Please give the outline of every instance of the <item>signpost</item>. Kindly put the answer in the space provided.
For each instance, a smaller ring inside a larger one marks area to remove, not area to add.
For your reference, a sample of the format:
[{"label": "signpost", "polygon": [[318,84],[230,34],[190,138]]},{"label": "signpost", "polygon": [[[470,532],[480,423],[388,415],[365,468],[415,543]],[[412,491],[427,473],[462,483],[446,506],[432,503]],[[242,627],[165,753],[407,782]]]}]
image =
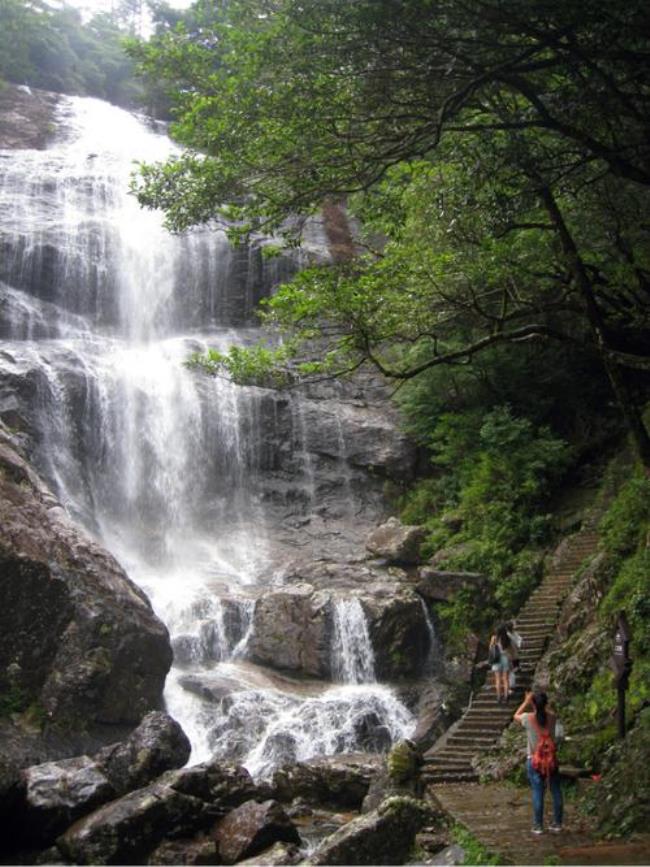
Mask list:
[{"label": "signpost", "polygon": [[629,656],[630,630],[625,613],[621,611],[618,616],[616,630],[614,638],[614,651],[610,663],[614,671],[614,678],[617,691],[618,703],[617,707],[618,733],[620,738],[624,738],[626,733],[625,714],[625,693],[629,685],[629,679],[632,667],[632,661]]}]

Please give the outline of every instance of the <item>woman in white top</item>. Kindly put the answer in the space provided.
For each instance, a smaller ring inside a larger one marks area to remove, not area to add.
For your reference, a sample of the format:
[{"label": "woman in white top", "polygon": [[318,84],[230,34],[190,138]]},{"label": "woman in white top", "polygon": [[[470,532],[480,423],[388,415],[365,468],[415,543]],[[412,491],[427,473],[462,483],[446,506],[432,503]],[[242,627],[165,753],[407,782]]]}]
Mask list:
[{"label": "woman in white top", "polygon": [[[545,794],[546,779],[532,767],[532,760],[541,733],[547,732],[555,742],[561,738],[561,726],[554,713],[547,709],[547,694],[540,692],[527,692],[524,700],[514,715],[514,720],[522,724],[527,732],[527,772],[532,791],[534,821],[532,833],[543,834],[544,793]],[[563,798],[557,769],[548,779],[553,801],[553,812],[554,820],[548,829],[554,832],[562,832],[563,810]]]}]

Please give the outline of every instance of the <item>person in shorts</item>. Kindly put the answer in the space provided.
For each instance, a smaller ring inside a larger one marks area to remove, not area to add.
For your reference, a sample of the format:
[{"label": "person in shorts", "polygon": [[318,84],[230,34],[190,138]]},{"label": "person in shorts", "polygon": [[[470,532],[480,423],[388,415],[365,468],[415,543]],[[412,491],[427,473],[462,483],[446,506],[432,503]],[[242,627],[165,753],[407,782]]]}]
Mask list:
[{"label": "person in shorts", "polygon": [[507,631],[503,625],[492,636],[490,642],[490,653],[494,653],[493,647],[498,649],[498,657],[497,661],[491,663],[491,670],[494,674],[496,695],[499,703],[507,701],[510,693],[509,680],[511,665],[509,650],[511,643]]}]

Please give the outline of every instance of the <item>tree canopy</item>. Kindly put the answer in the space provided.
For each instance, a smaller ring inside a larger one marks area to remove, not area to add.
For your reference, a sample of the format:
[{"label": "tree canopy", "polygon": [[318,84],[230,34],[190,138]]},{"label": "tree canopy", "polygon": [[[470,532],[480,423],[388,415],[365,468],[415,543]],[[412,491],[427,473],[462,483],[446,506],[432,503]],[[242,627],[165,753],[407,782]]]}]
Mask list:
[{"label": "tree canopy", "polygon": [[[178,230],[215,219],[235,220],[236,232],[274,229],[293,241],[296,214],[314,214],[325,201],[345,201],[362,226],[354,256],[303,272],[271,299],[265,316],[291,336],[276,359],[283,361],[319,334],[320,357],[302,361],[301,373],[341,372],[369,362],[395,380],[410,380],[438,366],[466,364],[498,345],[526,346],[537,341],[565,343],[601,364],[646,465],[650,466],[650,441],[638,407],[648,385],[650,312],[649,210],[650,148],[647,120],[650,96],[650,18],[639,0],[621,6],[600,0],[530,3],[525,0],[237,0],[221,3],[197,3],[193,27],[169,29],[138,52],[144,70],[175,85],[176,136],[189,152],[165,165],[144,167],[137,190],[144,205],[165,208],[170,227]],[[236,361],[215,354],[205,364],[250,375],[256,364],[243,365],[239,352]],[[258,354],[261,369],[270,357]]]},{"label": "tree canopy", "polygon": [[42,0],[0,0],[0,77],[16,83],[64,93],[95,96],[126,107],[140,106],[145,102],[155,113],[161,113],[167,106],[153,82],[139,80],[135,73],[135,62],[126,52],[125,39],[138,37],[146,13],[152,17],[156,33],[179,23],[188,13],[172,9],[165,3],[157,0],[146,3],[141,0],[124,0],[111,4],[111,10],[96,14],[85,23],[79,9],[64,3],[53,6]]}]

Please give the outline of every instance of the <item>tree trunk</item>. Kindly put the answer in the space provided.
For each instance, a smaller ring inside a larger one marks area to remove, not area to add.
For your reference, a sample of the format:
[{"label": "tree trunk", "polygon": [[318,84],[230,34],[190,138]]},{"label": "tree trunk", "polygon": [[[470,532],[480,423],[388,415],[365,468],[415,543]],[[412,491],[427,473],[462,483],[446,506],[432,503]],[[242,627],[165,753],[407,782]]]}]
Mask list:
[{"label": "tree trunk", "polygon": [[540,193],[548,214],[558,233],[568,265],[585,304],[589,324],[605,370],[616,398],[634,442],[639,457],[647,472],[650,472],[650,438],[639,409],[633,399],[622,369],[612,358],[607,343],[604,322],[596,301],[591,282],[574,240],[565,222],[564,218],[551,190],[545,184],[540,187]]}]

